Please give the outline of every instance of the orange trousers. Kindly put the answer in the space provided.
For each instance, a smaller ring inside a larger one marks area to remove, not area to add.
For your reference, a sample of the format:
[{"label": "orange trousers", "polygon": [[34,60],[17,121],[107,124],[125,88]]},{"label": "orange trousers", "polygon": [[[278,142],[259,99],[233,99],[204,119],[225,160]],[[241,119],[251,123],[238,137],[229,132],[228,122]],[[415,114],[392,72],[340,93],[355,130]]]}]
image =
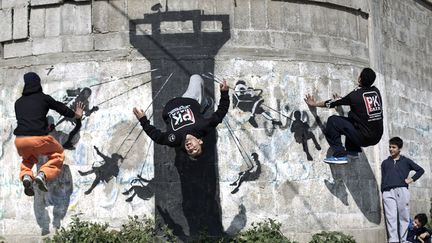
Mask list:
[{"label": "orange trousers", "polygon": [[51,136],[47,135],[48,136],[34,136],[16,137],[15,141],[15,145],[19,154],[23,160],[20,166],[20,173],[19,177],[22,181],[23,176],[27,174],[34,178],[32,169],[33,165],[38,162],[38,156],[44,155],[48,156],[48,161],[41,166],[39,171],[44,172],[47,181],[53,180],[55,178],[60,174],[65,156],[63,147],[58,141]]}]

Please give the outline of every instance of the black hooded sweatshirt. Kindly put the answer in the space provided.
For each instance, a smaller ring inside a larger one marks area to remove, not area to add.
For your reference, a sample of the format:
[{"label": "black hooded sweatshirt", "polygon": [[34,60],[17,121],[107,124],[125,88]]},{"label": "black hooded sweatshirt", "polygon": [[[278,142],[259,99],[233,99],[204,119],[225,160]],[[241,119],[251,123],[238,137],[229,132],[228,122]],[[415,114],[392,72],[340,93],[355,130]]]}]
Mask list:
[{"label": "black hooded sweatshirt", "polygon": [[359,130],[363,137],[363,145],[368,146],[377,144],[381,139],[383,132],[383,107],[381,95],[378,89],[374,86],[370,87],[359,87],[344,97],[339,99],[326,101],[327,107],[331,108],[342,105],[350,105],[350,111],[347,116],[353,121],[354,126]]},{"label": "black hooded sweatshirt", "polygon": [[35,81],[33,82],[26,82],[22,95],[15,103],[15,113],[17,121],[17,126],[13,133],[17,136],[43,136],[49,133],[48,127],[47,114],[50,109],[54,110],[66,117],[72,118],[75,116],[75,112],[62,103],[55,100],[50,96],[43,93],[42,88],[39,81]]},{"label": "black hooded sweatshirt", "polygon": [[198,138],[202,138],[208,133],[209,129],[216,127],[223,119],[227,113],[229,108],[229,100],[228,91],[221,91],[221,95],[219,105],[217,111],[212,114],[209,118],[205,118],[200,112],[201,106],[196,100],[189,98],[178,97],[167,102],[162,113],[162,117],[167,126],[166,132],[162,132],[158,129],[151,125],[149,120],[145,117],[141,118],[140,121],[141,125],[148,136],[158,144],[167,145],[171,147],[176,147],[183,146],[186,135],[190,134]]}]

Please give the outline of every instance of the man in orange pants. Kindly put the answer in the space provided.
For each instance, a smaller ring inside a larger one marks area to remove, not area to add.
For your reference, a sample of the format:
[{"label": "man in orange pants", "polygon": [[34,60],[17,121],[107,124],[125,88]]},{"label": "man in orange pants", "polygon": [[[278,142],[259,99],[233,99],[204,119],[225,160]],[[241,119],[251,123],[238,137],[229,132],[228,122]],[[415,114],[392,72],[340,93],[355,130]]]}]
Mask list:
[{"label": "man in orange pants", "polygon": [[[48,135],[48,122],[46,117],[49,109],[53,109],[63,116],[71,118],[81,119],[83,112],[83,104],[79,103],[76,106],[74,111],[70,109],[62,103],[55,100],[50,96],[43,93],[40,78],[35,72],[29,72],[24,75],[24,81],[25,83],[22,95],[15,103],[15,111],[17,122],[17,127],[14,131],[16,138],[15,143],[18,153],[23,159],[20,167],[21,171],[19,176],[23,183],[25,195],[34,196],[33,184],[33,180],[37,183],[39,188],[43,191],[47,191],[46,182],[54,179],[60,174],[64,159],[64,149],[53,137]],[[39,162],[37,158],[42,155],[48,156],[48,161],[40,167],[39,171],[35,178],[32,169],[33,165]]]}]

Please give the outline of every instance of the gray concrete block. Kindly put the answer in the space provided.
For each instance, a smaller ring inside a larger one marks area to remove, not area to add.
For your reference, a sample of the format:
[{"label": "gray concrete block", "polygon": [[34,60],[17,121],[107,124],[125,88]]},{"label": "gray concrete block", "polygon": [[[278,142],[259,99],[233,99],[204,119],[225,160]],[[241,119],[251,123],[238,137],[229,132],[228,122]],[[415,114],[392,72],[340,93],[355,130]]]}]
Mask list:
[{"label": "gray concrete block", "polygon": [[4,45],[4,58],[10,58],[27,56],[32,55],[32,46],[31,42],[27,41],[28,42],[22,42],[8,43]]},{"label": "gray concrete block", "polygon": [[268,11],[267,15],[268,19],[268,28],[274,30],[282,30],[284,25],[284,19],[279,16],[283,15],[284,8],[284,4],[289,4],[287,3],[282,2],[276,1],[278,2],[269,2],[268,5]]},{"label": "gray concrete block", "polygon": [[3,9],[5,10],[0,10],[0,42],[2,42],[12,40],[12,10],[10,9]]},{"label": "gray concrete block", "polygon": [[61,20],[62,18],[61,33],[64,35],[85,35],[91,33],[91,4],[83,5],[77,5],[66,3],[61,7]]},{"label": "gray concrete block", "polygon": [[128,18],[124,14],[126,7],[125,0],[118,1],[113,1],[109,2],[105,1],[100,1],[94,2],[93,7],[93,27],[96,33],[104,33],[108,32],[117,31],[129,30],[129,22]]},{"label": "gray concrete block", "polygon": [[349,56],[351,55],[351,51],[350,42],[343,39],[336,38],[332,38],[334,39],[329,40],[329,49],[330,53],[337,55],[344,56]]},{"label": "gray concrete block", "polygon": [[11,8],[20,7],[27,5],[28,5],[29,1],[30,0],[4,0],[0,1],[0,8],[3,9]]},{"label": "gray concrete block", "polygon": [[14,40],[27,38],[28,36],[28,6],[24,6],[24,7],[14,9],[13,22],[13,38]]},{"label": "gray concrete block", "polygon": [[33,39],[32,46],[32,54],[37,55],[49,53],[58,53],[62,51],[62,41],[60,37],[54,37],[50,38],[37,38]]},{"label": "gray concrete block", "polygon": [[[145,13],[152,13],[151,8],[155,3],[151,1],[129,1],[127,7],[127,12],[130,19],[143,19]],[[162,6],[164,10],[164,8],[166,6]]]},{"label": "gray concrete block", "polygon": [[234,10],[234,22],[232,26],[236,29],[249,29],[250,27],[250,9],[249,0],[243,0],[245,1],[241,1],[241,7],[235,7]]},{"label": "gray concrete block", "polygon": [[61,16],[61,7],[50,7],[52,8],[47,8],[45,14],[45,36],[48,37],[55,37],[60,35],[61,23],[62,23]]},{"label": "gray concrete block", "polygon": [[237,45],[243,46],[254,47],[261,47],[259,48],[266,47],[270,47],[270,37],[268,32],[264,31],[238,31],[237,34]]},{"label": "gray concrete block", "polygon": [[251,26],[253,29],[262,30],[267,28],[267,8],[266,10],[267,1],[255,0],[251,0],[250,5],[251,3]]},{"label": "gray concrete block", "polygon": [[93,46],[94,40],[93,42],[93,37],[89,35],[84,35],[86,36],[64,36],[63,39],[63,52],[67,52],[90,51],[93,50]]},{"label": "gray concrete block", "polygon": [[60,4],[64,2],[64,0],[31,0],[31,6],[36,6],[52,4]]},{"label": "gray concrete block", "polygon": [[43,37],[45,33],[45,9],[41,8],[37,8],[39,9],[32,9],[30,13],[30,35],[32,38],[39,37]]},{"label": "gray concrete block", "polygon": [[209,0],[205,1],[198,1],[198,9],[203,11],[203,13],[208,15],[209,14],[215,14],[216,8],[215,0]]},{"label": "gray concrete block", "polygon": [[117,32],[115,33],[99,34],[95,34],[94,37],[94,46],[95,50],[106,50],[123,49],[129,46],[130,46],[129,41],[129,36],[128,32]]}]

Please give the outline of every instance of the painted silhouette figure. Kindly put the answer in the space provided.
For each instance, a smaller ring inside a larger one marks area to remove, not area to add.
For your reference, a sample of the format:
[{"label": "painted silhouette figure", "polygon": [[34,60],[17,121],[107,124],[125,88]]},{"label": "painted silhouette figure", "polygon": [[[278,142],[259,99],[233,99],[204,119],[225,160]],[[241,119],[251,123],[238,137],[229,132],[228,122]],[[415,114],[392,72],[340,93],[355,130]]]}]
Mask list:
[{"label": "painted silhouette figure", "polygon": [[113,153],[111,157],[105,156],[107,155],[102,154],[96,146],[94,146],[95,151],[96,150],[97,154],[103,158],[104,162],[101,166],[96,166],[95,167],[93,163],[92,169],[86,172],[78,171],[81,176],[85,176],[93,173],[97,176],[96,177],[90,188],[86,191],[85,192],[86,195],[90,194],[95,187],[102,181],[107,182],[113,178],[113,177],[117,177],[119,173],[119,168],[118,161],[122,162],[124,160],[123,156],[120,155],[116,153]]},{"label": "painted silhouette figure", "polygon": [[[301,113],[301,112],[297,110],[297,111],[294,112],[294,116],[295,120],[292,122],[291,131],[294,135],[295,141],[302,144],[304,152],[305,152],[309,161],[312,161],[313,159],[309,151],[309,149],[307,143],[307,141],[311,138],[314,143],[317,150],[321,150],[321,148],[314,134],[311,132],[310,127],[308,123],[308,117],[307,115],[303,115],[303,119]],[[305,121],[302,120],[305,119]]]},{"label": "painted silhouette figure", "polygon": [[262,115],[266,119],[274,123],[279,124],[280,122],[272,117],[269,112],[265,110],[262,106],[264,100],[261,96],[263,89],[255,89],[246,85],[244,80],[237,81],[234,89],[233,98],[233,108],[237,108],[243,111],[252,113],[251,114],[249,119],[249,123],[257,129],[258,125],[255,119],[256,114]]},{"label": "painted silhouette figure", "polygon": [[[70,89],[66,90],[67,95],[63,97],[63,103],[69,107],[73,107],[77,102],[82,102],[84,106],[84,114],[83,119],[90,116],[91,114],[99,109],[98,106],[93,106],[90,110],[89,99],[90,95],[91,97],[92,92],[90,88],[86,87],[84,88]],[[77,121],[67,118],[63,117],[59,122],[57,122],[56,126],[66,120],[70,122],[75,125],[74,129],[70,132],[68,138],[65,143],[62,144],[65,149],[72,149],[74,148],[73,144],[77,142],[73,142],[74,137],[79,131],[82,125],[81,121]]]},{"label": "painted silhouette figure", "polygon": [[[149,200],[154,194],[153,184],[153,180],[148,180],[144,178],[140,177],[142,176],[138,174],[136,179],[134,179],[130,182],[131,186],[129,189],[122,193],[124,195],[128,195],[131,193],[133,194],[124,201],[129,202],[131,202],[134,198],[134,197],[138,195],[138,197],[144,200]],[[140,184],[138,185],[133,185],[138,182]],[[144,183],[149,183],[145,186]]]},{"label": "painted silhouette figure", "polygon": [[255,164],[246,170],[239,173],[238,176],[237,180],[230,184],[232,186],[236,186],[231,193],[234,194],[238,192],[240,187],[243,182],[248,181],[253,181],[258,179],[261,173],[261,164],[259,160],[259,157],[257,153],[252,153],[251,155]]}]

